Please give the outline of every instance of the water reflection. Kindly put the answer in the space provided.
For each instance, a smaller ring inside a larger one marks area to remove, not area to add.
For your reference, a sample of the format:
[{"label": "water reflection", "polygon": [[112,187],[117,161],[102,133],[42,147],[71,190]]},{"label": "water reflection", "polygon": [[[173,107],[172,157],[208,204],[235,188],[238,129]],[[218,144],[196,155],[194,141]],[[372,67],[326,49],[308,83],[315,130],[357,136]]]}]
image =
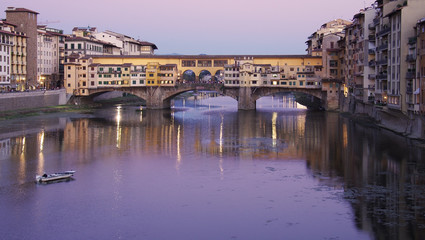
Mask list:
[{"label": "water reflection", "polygon": [[[425,239],[425,166],[423,158],[424,148],[415,147],[413,142],[388,132],[369,128],[355,123],[334,113],[312,112],[297,108],[293,101],[281,96],[261,100],[257,111],[237,111],[229,99],[211,98],[199,94],[188,98],[174,99],[174,109],[163,111],[147,111],[131,106],[121,106],[111,109],[100,109],[91,117],[35,119],[34,124],[20,125],[9,131],[2,129],[1,136],[7,136],[0,141],[0,190],[1,202],[5,202],[5,189],[10,199],[21,199],[36,173],[48,172],[82,166],[95,165],[99,169],[108,161],[112,161],[113,171],[103,170],[112,180],[114,209],[118,209],[126,194],[123,190],[125,160],[134,157],[142,161],[150,156],[160,162],[172,158],[174,170],[179,174],[184,165],[214,157],[218,159],[214,167],[219,171],[221,181],[229,174],[226,162],[268,161],[277,162],[292,160],[303,160],[311,176],[323,186],[340,191],[339,197],[348,203],[354,213],[356,226],[360,231],[369,232],[375,239]],[[29,134],[21,134],[20,128],[25,129]],[[12,186],[17,187],[19,191],[11,190]],[[221,100],[227,104],[218,104]]]}]

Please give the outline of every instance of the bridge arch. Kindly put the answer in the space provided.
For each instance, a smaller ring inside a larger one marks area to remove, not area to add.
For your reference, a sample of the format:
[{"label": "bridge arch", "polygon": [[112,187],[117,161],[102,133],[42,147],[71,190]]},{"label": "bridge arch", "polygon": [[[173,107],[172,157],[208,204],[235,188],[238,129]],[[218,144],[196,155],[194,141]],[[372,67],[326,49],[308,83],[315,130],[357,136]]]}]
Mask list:
[{"label": "bridge arch", "polygon": [[187,82],[191,83],[189,82],[195,82],[197,78],[197,76],[195,72],[193,70],[189,69],[187,70],[185,70],[182,74],[182,80],[187,83]]},{"label": "bridge arch", "polygon": [[212,77],[211,71],[203,69],[205,70],[201,70],[198,76],[200,82],[202,83],[206,83],[211,81]]},{"label": "bridge arch", "polygon": [[295,99],[295,103],[296,102],[308,108],[309,109],[317,109],[315,110],[323,109],[323,101],[321,97],[317,97],[317,93],[315,97],[315,94],[307,93],[304,91],[295,90],[289,89],[282,89],[279,91],[275,92],[271,92],[267,94],[260,95],[256,95],[254,99],[255,99],[256,104],[259,99],[260,99],[264,97],[273,96],[277,94],[287,94],[289,93],[293,95]]},{"label": "bridge arch", "polygon": [[224,71],[222,70],[217,70],[214,75],[214,82],[219,83],[223,83],[224,79]]}]

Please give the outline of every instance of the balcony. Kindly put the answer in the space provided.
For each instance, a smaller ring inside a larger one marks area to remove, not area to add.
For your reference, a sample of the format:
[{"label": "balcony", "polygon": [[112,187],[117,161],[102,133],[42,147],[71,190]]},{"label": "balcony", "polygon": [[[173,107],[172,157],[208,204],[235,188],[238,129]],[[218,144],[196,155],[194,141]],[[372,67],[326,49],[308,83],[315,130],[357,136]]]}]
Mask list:
[{"label": "balcony", "polygon": [[377,76],[376,74],[376,79],[379,80],[387,80],[387,74],[378,74]]},{"label": "balcony", "polygon": [[383,59],[379,60],[376,62],[378,66],[379,65],[388,65],[388,60],[386,59]]},{"label": "balcony", "polygon": [[380,22],[380,18],[378,17],[377,17],[373,19],[373,25],[376,27],[379,23]]},{"label": "balcony", "polygon": [[409,62],[415,62],[416,60],[416,55],[412,54],[410,54],[406,56],[406,61]]},{"label": "balcony", "polygon": [[417,38],[415,37],[410,37],[408,40],[408,44],[411,45],[412,45],[416,44],[417,40]]},{"label": "balcony", "polygon": [[375,49],[369,49],[368,52],[370,55],[375,55]]},{"label": "balcony", "polygon": [[374,67],[376,65],[376,61],[375,60],[371,60],[371,62],[370,60],[368,64],[369,66],[370,67]]},{"label": "balcony", "polygon": [[374,74],[369,74],[368,77],[370,80],[375,80],[376,79],[376,75]]},{"label": "balcony", "polygon": [[415,71],[416,73],[415,69],[408,69],[408,72],[406,74],[406,79],[410,80],[415,78]]},{"label": "balcony", "polygon": [[381,45],[377,47],[377,51],[384,51],[388,49],[388,42],[386,42]]},{"label": "balcony", "polygon": [[375,41],[376,39],[375,35],[374,34],[370,34],[368,37],[368,40],[371,41]]},{"label": "balcony", "polygon": [[377,33],[377,36],[380,37],[381,37],[390,33],[391,32],[391,28],[386,25],[384,25],[382,30]]},{"label": "balcony", "polygon": [[376,28],[376,24],[372,23],[371,22],[368,26],[369,30],[374,30]]}]

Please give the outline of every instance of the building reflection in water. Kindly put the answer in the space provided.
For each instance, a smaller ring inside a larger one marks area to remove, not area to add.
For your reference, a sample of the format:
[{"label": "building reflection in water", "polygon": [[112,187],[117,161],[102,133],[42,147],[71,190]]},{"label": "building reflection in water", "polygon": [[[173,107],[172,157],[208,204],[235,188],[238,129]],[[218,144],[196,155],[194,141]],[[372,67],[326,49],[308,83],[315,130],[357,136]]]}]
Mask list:
[{"label": "building reflection in water", "polygon": [[[97,161],[116,159],[116,170],[112,176],[114,180],[115,198],[119,201],[120,195],[119,188],[122,175],[119,161],[130,155],[135,156],[142,161],[147,156],[160,156],[158,162],[168,158],[174,162],[177,173],[188,158],[200,160],[210,157],[217,157],[217,167],[223,178],[226,174],[225,159],[236,159],[240,161],[259,160],[284,161],[289,159],[304,160],[309,171],[320,183],[335,189],[341,189],[344,194],[341,198],[350,203],[356,216],[357,228],[371,232],[378,239],[425,239],[425,177],[424,150],[415,146],[412,142],[388,132],[365,127],[348,120],[337,114],[294,110],[269,110],[261,107],[256,111],[241,111],[215,106],[201,93],[196,100],[176,99],[174,110],[148,111],[125,106],[119,108],[98,110],[92,118],[61,119],[43,126],[54,126],[50,129],[35,127],[34,134],[21,135],[5,138],[0,141],[0,170],[3,175],[7,172],[16,173],[10,181],[22,183],[32,180],[35,174],[54,169],[66,169],[68,163],[91,164]],[[273,105],[278,99],[282,102],[291,102],[277,96]]]}]

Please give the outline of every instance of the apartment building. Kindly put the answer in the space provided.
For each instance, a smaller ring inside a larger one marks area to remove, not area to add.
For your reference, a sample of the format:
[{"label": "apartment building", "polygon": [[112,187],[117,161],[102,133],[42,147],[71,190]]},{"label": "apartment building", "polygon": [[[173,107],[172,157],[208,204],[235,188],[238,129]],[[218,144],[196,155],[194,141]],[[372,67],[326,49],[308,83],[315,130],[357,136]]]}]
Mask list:
[{"label": "apartment building", "polygon": [[93,38],[77,37],[67,37],[65,41],[64,53],[65,57],[66,58],[71,55],[75,53],[83,55],[104,55],[106,51],[105,50],[105,45],[107,45],[107,43],[99,41]]},{"label": "apartment building", "polygon": [[[413,67],[416,60],[416,55],[411,52],[409,45],[409,38],[415,35],[414,28],[418,20],[424,17],[423,6],[424,2],[420,0],[378,0],[376,10],[376,21],[379,22],[376,27],[377,31],[376,35],[377,47],[378,66],[376,71],[380,78],[380,84],[376,87],[387,95],[388,108],[401,110],[404,114],[408,111],[414,111],[413,84],[413,75],[408,72],[416,72]],[[388,87],[385,92],[384,87]]]},{"label": "apartment building", "polygon": [[14,25],[14,32],[18,32],[20,36],[25,36],[25,38],[16,36],[16,41],[14,41],[14,47],[12,55],[12,81],[18,90],[22,90],[30,88],[33,89],[37,87],[37,17],[38,13],[29,9],[23,8],[8,7],[6,11],[6,21]]},{"label": "apartment building", "polygon": [[114,53],[114,55],[134,55],[153,54],[157,47],[155,44],[148,42],[144,41],[140,41],[128,36],[108,30],[97,33],[93,33],[93,36],[97,39],[104,42],[108,42],[116,46],[120,49],[119,53]]},{"label": "apartment building", "polygon": [[425,18],[422,18],[417,22],[416,27],[416,35],[417,57],[417,75],[418,87],[413,93],[416,98],[418,98],[419,108],[421,115],[425,114]]},{"label": "apartment building", "polygon": [[235,64],[226,64],[224,67],[224,85],[230,87],[238,87],[242,86],[247,87],[270,86],[296,88],[321,88],[321,81],[319,67],[310,65],[282,65],[284,66],[267,64],[254,64],[253,59],[248,58],[246,59],[235,60]]},{"label": "apartment building", "polygon": [[63,47],[65,35],[63,35],[61,30],[54,29],[43,26],[38,26],[37,47],[37,87],[42,88],[53,89],[61,86],[61,80],[63,76],[60,71],[61,69],[60,65],[64,63],[61,63],[61,51],[63,51]]},{"label": "apartment building", "polygon": [[160,64],[156,62],[149,62],[145,65],[138,65],[130,63],[120,64],[97,63],[93,63],[92,59],[93,58],[75,53],[69,56],[65,65],[65,86],[67,93],[71,94],[88,95],[88,89],[99,88],[129,87],[152,86],[174,86],[178,79],[178,71],[177,64]]},{"label": "apartment building", "polygon": [[[324,24],[306,40],[308,54],[312,56],[322,56],[322,66],[311,69],[306,69],[311,73],[306,76],[310,76],[307,82],[309,88],[321,87],[323,91],[326,91],[329,97],[337,99],[343,88],[344,84],[344,62],[351,61],[340,54],[346,50],[342,48],[341,41],[344,39],[347,26],[352,26],[350,21],[339,19],[334,20]],[[336,108],[339,106],[334,106],[332,107]]]},{"label": "apartment building", "polygon": [[11,52],[13,44],[13,35],[14,35],[11,31],[11,29],[8,24],[3,22],[4,21],[0,21],[0,91],[9,91],[11,86],[10,85],[11,81],[10,76],[11,76],[10,71],[10,66]]},{"label": "apartment building", "polygon": [[360,101],[373,103],[375,100],[375,82],[376,76],[375,51],[376,47],[375,42],[375,26],[372,21],[375,17],[375,8],[367,8],[354,15],[352,24],[347,27],[345,31],[345,51],[346,55],[345,62],[345,82],[353,96]]},{"label": "apartment building", "polygon": [[79,37],[90,37],[97,33],[97,29],[96,27],[92,27],[88,26],[89,27],[74,27],[72,30],[72,36]]},{"label": "apartment building", "polygon": [[323,37],[329,34],[337,34],[343,36],[342,32],[343,32],[346,26],[351,24],[351,22],[346,20],[341,19],[337,19],[332,21],[331,21],[324,24],[315,32],[311,34],[306,42],[307,46],[306,50],[308,55],[315,56],[321,56],[322,49]]},{"label": "apartment building", "polygon": [[26,45],[27,38],[25,33],[16,31],[16,25],[10,23],[6,21],[0,21],[1,42],[2,48],[0,51],[0,55],[3,55],[0,61],[0,65],[2,65],[2,71],[0,71],[0,75],[3,75],[3,82],[0,84],[3,91],[7,91],[14,90],[22,91],[28,89],[28,85],[26,75],[26,70],[27,60],[26,49],[27,43]]}]

